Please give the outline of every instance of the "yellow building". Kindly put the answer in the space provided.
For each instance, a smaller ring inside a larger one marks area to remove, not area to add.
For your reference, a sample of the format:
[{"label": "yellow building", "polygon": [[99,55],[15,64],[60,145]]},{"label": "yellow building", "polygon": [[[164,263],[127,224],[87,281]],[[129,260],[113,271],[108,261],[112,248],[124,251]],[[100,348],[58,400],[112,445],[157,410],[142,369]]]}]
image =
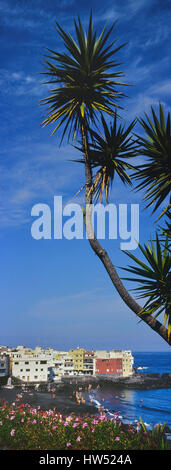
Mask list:
[{"label": "yellow building", "polygon": [[74,369],[77,371],[83,371],[84,365],[84,350],[85,349],[77,347],[76,350],[71,349],[69,352],[69,354],[72,358],[73,356],[74,364]]},{"label": "yellow building", "polygon": [[132,352],[128,350],[126,351],[122,351],[123,367],[123,375],[124,377],[128,377],[133,374],[133,367],[134,359],[131,353]]}]

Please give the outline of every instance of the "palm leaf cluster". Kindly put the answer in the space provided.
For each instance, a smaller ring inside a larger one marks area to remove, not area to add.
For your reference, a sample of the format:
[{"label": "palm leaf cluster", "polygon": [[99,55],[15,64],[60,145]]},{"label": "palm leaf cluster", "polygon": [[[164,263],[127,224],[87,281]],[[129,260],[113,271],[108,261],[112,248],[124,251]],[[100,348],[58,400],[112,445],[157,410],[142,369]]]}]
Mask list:
[{"label": "palm leaf cluster", "polygon": [[142,313],[154,314],[155,318],[163,312],[165,313],[164,318],[164,324],[168,323],[168,335],[170,338],[171,326],[171,257],[168,251],[168,238],[166,236],[163,250],[159,239],[157,233],[156,234],[155,246],[151,239],[151,247],[147,244],[143,246],[139,243],[139,247],[145,258],[148,264],[146,264],[129,252],[124,252],[135,262],[135,266],[130,266],[126,268],[121,268],[124,270],[134,274],[135,278],[123,278],[130,281],[138,282],[140,285],[133,290],[137,291],[140,295],[139,298],[148,298],[142,309]]},{"label": "palm leaf cluster", "polygon": [[165,215],[166,215],[165,225],[161,227],[161,226],[159,227],[160,229],[161,234],[165,237],[168,236],[168,249],[171,250],[171,212],[170,208],[168,209],[167,210]]},{"label": "palm leaf cluster", "polygon": [[57,123],[53,133],[63,124],[64,128],[62,138],[68,130],[68,138],[79,130],[81,130],[81,124],[84,119],[84,125],[88,125],[90,119],[93,124],[96,122],[97,112],[105,112],[112,114],[113,106],[118,106],[116,99],[124,94],[117,91],[118,85],[126,85],[117,81],[118,77],[124,75],[119,71],[113,71],[119,64],[115,61],[113,57],[116,53],[124,44],[116,48],[113,48],[115,40],[108,44],[108,40],[114,25],[107,32],[105,26],[99,37],[96,37],[96,32],[93,32],[92,15],[90,15],[88,33],[84,31],[79,17],[78,22],[74,21],[75,27],[76,41],[57,24],[57,32],[63,40],[66,52],[61,53],[48,49],[50,53],[45,60],[46,68],[46,72],[43,73],[50,76],[50,80],[45,83],[52,83],[56,86],[51,91],[49,96],[41,101],[43,105],[48,105],[47,117],[42,123],[43,127],[44,125]]},{"label": "palm leaf cluster", "polygon": [[[132,139],[131,132],[135,124],[134,120],[125,130],[125,126],[121,124],[118,125],[118,117],[116,112],[113,121],[109,126],[102,115],[101,119],[103,131],[98,133],[93,130],[89,130],[91,138],[91,142],[89,142],[89,157],[92,169],[97,169],[93,176],[93,183],[90,189],[90,191],[96,200],[98,199],[102,201],[103,191],[105,194],[107,204],[108,202],[109,193],[113,182],[115,174],[117,174],[123,183],[131,185],[132,183],[130,177],[126,171],[135,167],[126,161],[136,155],[136,148],[134,140]],[[84,153],[84,145],[83,147],[78,149]],[[84,159],[76,161],[84,163]]]},{"label": "palm leaf cluster", "polygon": [[[147,122],[143,119],[138,120],[146,133],[147,138],[138,136],[138,140],[140,147],[139,154],[148,157],[147,163],[140,165],[137,169],[133,176],[136,180],[140,180],[140,182],[135,189],[145,189],[146,193],[144,198],[147,203],[147,207],[154,205],[153,213],[157,210],[157,209],[170,194],[171,190],[171,134],[170,113],[168,113],[167,122],[165,119],[163,108],[161,104],[159,106],[159,120],[152,106],[151,108],[153,117],[153,122],[145,112]],[[166,208],[163,214],[168,209]]]}]

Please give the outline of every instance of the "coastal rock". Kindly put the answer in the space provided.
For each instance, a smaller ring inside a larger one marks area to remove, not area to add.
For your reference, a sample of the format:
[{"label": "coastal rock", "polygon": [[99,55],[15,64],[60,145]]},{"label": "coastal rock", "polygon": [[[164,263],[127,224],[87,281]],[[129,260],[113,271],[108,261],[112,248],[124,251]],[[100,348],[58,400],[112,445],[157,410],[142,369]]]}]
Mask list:
[{"label": "coastal rock", "polygon": [[119,387],[123,386],[127,388],[136,389],[154,389],[167,388],[171,388],[171,374],[142,374],[138,373],[137,375],[136,372],[133,376],[127,377],[121,377],[117,378],[110,376],[111,377],[106,376],[102,378],[99,379],[99,383],[107,384],[112,383]]}]

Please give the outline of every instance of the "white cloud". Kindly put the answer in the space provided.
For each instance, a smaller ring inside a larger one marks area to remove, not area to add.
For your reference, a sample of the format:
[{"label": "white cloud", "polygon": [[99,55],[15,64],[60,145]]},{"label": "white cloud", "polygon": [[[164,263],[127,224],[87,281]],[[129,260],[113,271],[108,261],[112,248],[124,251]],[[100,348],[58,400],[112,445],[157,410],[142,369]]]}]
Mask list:
[{"label": "white cloud", "polygon": [[[61,150],[56,146],[54,141],[49,144],[36,143],[22,139],[16,147],[9,148],[2,153],[3,159],[3,164],[1,158],[0,173],[1,188],[0,189],[1,208],[0,227],[22,224],[31,220],[30,210],[30,206],[43,200],[48,204],[50,200],[53,204],[53,196],[62,194],[63,198],[69,198],[69,194],[74,195],[79,188],[80,170],[80,166],[65,160],[74,158],[74,150],[71,146],[61,147]],[[10,158],[10,166],[5,159],[7,151]]]},{"label": "white cloud", "polygon": [[151,92],[151,94],[157,95],[161,96],[161,95],[165,96],[167,95],[171,95],[171,80],[168,80],[163,83],[158,83],[152,86],[149,91]]},{"label": "white cloud", "polygon": [[125,21],[125,19],[129,18],[129,20],[135,16],[139,10],[140,10],[148,3],[147,0],[129,0],[125,1],[124,6],[121,2],[117,2],[117,6],[116,3],[114,6],[103,9],[103,13],[102,11],[96,12],[96,15],[94,15],[94,21],[110,21],[112,22],[118,20],[121,24],[121,21]]},{"label": "white cloud", "polygon": [[32,5],[32,2],[26,3],[25,1],[24,5],[19,3],[12,5],[7,1],[3,0],[0,4],[0,8],[1,16],[3,16],[3,22],[11,27],[14,26],[23,29],[27,28],[28,29],[32,29],[37,27],[42,21],[47,23],[49,21],[55,21],[55,16],[48,11],[46,11],[42,8],[42,4],[37,0]]},{"label": "white cloud", "polygon": [[148,89],[141,93],[142,92],[139,93],[135,96],[130,99],[126,110],[123,111],[122,114],[125,119],[129,119],[132,120],[136,118],[144,117],[144,113],[151,114],[151,106],[153,106],[156,110],[158,114],[158,111],[159,103],[162,104],[166,112],[168,112],[171,110],[171,106],[167,104],[166,99],[166,95],[164,91],[164,86],[160,93],[156,85],[156,88],[150,87]]},{"label": "white cloud", "polygon": [[[26,74],[25,72],[20,70],[10,73],[10,71],[6,69],[1,69],[0,74],[0,79],[1,93],[5,95],[12,95],[13,97],[18,96],[36,96],[41,97],[44,93],[44,88],[42,85],[42,81],[38,80],[37,76],[31,75]],[[47,87],[48,89],[48,84]]]},{"label": "white cloud", "polygon": [[36,194],[32,191],[26,188],[22,188],[20,189],[15,191],[13,195],[11,197],[10,202],[13,204],[18,204],[22,205],[31,200],[32,200],[35,195]]}]

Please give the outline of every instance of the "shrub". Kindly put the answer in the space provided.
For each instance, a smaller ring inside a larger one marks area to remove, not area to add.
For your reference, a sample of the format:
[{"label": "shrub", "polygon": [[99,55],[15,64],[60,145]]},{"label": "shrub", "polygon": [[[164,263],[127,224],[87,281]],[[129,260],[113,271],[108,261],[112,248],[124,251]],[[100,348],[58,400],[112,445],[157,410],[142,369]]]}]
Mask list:
[{"label": "shrub", "polygon": [[29,405],[22,404],[18,407],[5,404],[1,404],[0,409],[0,448],[23,450],[35,449],[36,450],[62,450],[66,449],[82,450],[132,450],[137,449],[143,450],[148,449],[159,450],[163,450],[167,449],[167,441],[164,432],[164,426],[158,425],[151,430],[147,430],[143,422],[140,419],[140,426],[136,429],[131,425],[126,425],[118,421],[116,417],[107,420],[106,414],[92,417],[77,417],[72,414],[66,417],[62,416],[54,410],[43,411],[39,408],[34,408]]}]

